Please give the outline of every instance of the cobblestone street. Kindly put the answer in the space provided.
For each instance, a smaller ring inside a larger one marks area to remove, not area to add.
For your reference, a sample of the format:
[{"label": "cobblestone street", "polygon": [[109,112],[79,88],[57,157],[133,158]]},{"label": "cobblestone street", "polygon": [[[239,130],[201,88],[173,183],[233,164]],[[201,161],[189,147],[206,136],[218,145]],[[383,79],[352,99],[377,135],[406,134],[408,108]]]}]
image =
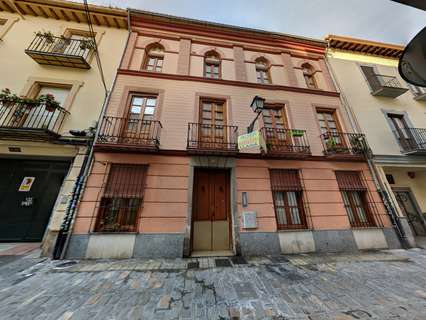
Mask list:
[{"label": "cobblestone street", "polygon": [[76,264],[37,258],[35,254],[17,257],[7,256],[0,257],[0,319],[38,319],[92,319],[309,319],[313,320],[328,319],[348,320],[353,319],[426,319],[426,250],[414,249],[406,251],[399,250],[351,255],[307,255],[235,259],[149,260],[96,261],[83,261]]}]

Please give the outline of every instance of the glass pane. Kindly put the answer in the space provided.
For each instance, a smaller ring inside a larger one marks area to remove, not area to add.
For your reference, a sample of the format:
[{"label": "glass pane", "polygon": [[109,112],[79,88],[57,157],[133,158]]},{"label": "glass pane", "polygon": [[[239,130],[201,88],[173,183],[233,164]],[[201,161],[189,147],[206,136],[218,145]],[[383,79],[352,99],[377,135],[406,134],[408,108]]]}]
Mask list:
[{"label": "glass pane", "polygon": [[283,225],[287,224],[287,219],[285,213],[285,211],[283,207],[276,207],[276,213],[278,224],[282,224]]},{"label": "glass pane", "polygon": [[135,106],[140,106],[142,105],[145,98],[141,97],[133,97],[132,101],[132,105]]},{"label": "glass pane", "polygon": [[162,59],[158,59],[157,62],[157,66],[160,66],[160,68],[163,64],[163,60]]},{"label": "glass pane", "polygon": [[153,115],[155,110],[155,107],[151,107],[147,106],[146,108],[145,106],[144,114],[147,115]]},{"label": "glass pane", "polygon": [[363,222],[367,222],[365,210],[363,206],[363,205],[360,193],[355,191],[356,192],[352,192],[353,199],[356,206],[357,213],[360,221]]},{"label": "glass pane", "polygon": [[141,112],[141,107],[139,106],[132,106],[131,109],[131,114],[140,114]]},{"label": "glass pane", "polygon": [[154,119],[153,115],[149,114],[144,114],[143,119],[145,121],[150,121]]},{"label": "glass pane", "polygon": [[283,192],[276,191],[274,192],[273,193],[275,204],[277,206],[284,206],[284,197]]},{"label": "glass pane", "polygon": [[324,117],[323,113],[317,113],[318,118],[319,120],[323,120],[324,118]]},{"label": "glass pane", "polygon": [[146,105],[149,106],[155,106],[156,104],[156,98],[147,98]]},{"label": "glass pane", "polygon": [[207,103],[203,103],[203,110],[207,110],[205,111],[210,110],[211,110],[211,106],[212,108],[211,104]]},{"label": "glass pane", "polygon": [[349,197],[348,193],[345,191],[342,192],[342,198],[343,196],[344,203],[349,219],[351,223],[355,222],[354,215],[350,204]]}]

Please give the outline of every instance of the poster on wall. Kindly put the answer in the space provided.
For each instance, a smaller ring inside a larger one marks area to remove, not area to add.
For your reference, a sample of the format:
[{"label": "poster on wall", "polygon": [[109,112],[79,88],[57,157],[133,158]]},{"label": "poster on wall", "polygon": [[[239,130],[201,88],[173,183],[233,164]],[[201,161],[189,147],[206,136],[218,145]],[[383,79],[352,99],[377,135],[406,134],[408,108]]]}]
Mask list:
[{"label": "poster on wall", "polygon": [[24,177],[22,181],[18,190],[20,192],[28,192],[30,191],[33,184],[35,180],[35,177]]}]

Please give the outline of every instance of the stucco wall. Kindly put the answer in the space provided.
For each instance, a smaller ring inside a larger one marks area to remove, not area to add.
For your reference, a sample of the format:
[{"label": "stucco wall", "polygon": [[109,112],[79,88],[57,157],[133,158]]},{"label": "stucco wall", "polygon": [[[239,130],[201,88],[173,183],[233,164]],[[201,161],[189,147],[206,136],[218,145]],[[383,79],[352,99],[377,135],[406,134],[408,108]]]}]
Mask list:
[{"label": "stucco wall", "polygon": [[413,94],[409,90],[397,98],[379,97],[371,95],[369,86],[363,75],[359,66],[364,64],[369,65],[375,65],[379,74],[394,76],[398,79],[402,87],[407,87],[405,81],[399,76],[397,68],[397,60],[393,59],[378,58],[369,56],[329,51],[329,60],[343,93],[354,110],[362,131],[366,134],[369,143],[374,153],[380,155],[401,155],[401,149],[395,137],[383,111],[389,111],[406,112],[413,128],[426,128],[426,101],[417,101],[413,99]]},{"label": "stucco wall", "polygon": [[[63,123],[60,133],[67,133],[71,129],[84,129],[89,127],[93,121],[98,119],[104,96],[104,91],[95,59],[91,59],[91,70],[86,70],[63,67],[40,65],[24,52],[33,39],[36,31],[50,31],[56,36],[62,35],[67,28],[83,30],[88,30],[87,24],[30,16],[25,16],[25,20],[16,15],[1,12],[0,16],[7,19],[19,18],[17,22],[11,27],[0,43],[0,56],[1,66],[0,89],[7,88],[18,94],[24,94],[23,90],[29,77],[34,77],[51,79],[53,83],[55,79],[82,82],[73,102],[69,109],[70,114]],[[99,44],[99,51],[105,76],[107,87],[110,88],[127,39],[127,30],[94,26],[94,30],[97,35],[102,35]]]}]

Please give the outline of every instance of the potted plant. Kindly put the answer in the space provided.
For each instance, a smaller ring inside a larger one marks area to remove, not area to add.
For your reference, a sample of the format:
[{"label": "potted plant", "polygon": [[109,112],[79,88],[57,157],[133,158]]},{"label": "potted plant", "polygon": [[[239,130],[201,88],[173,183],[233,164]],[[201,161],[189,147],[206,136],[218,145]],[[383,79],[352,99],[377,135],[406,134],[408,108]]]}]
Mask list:
[{"label": "potted plant", "polygon": [[49,112],[53,112],[58,108],[60,107],[60,103],[59,102],[55,100],[54,96],[51,94],[47,94],[39,97],[40,104],[41,103],[45,103],[45,110]]},{"label": "potted plant", "polygon": [[45,39],[46,43],[51,44],[54,42],[54,38],[55,38],[52,32],[48,31],[38,31],[34,34],[36,34],[36,36],[43,37]]},{"label": "potted plant", "polygon": [[10,89],[6,88],[4,89],[2,89],[0,93],[0,102],[5,105],[6,105],[17,102],[19,99],[17,95],[16,94],[12,94]]},{"label": "potted plant", "polygon": [[83,50],[91,50],[95,48],[95,44],[93,40],[91,39],[83,39],[81,40],[80,41],[80,49]]},{"label": "potted plant", "polygon": [[302,137],[304,135],[304,131],[302,130],[292,129],[291,131],[291,135],[294,137]]}]

